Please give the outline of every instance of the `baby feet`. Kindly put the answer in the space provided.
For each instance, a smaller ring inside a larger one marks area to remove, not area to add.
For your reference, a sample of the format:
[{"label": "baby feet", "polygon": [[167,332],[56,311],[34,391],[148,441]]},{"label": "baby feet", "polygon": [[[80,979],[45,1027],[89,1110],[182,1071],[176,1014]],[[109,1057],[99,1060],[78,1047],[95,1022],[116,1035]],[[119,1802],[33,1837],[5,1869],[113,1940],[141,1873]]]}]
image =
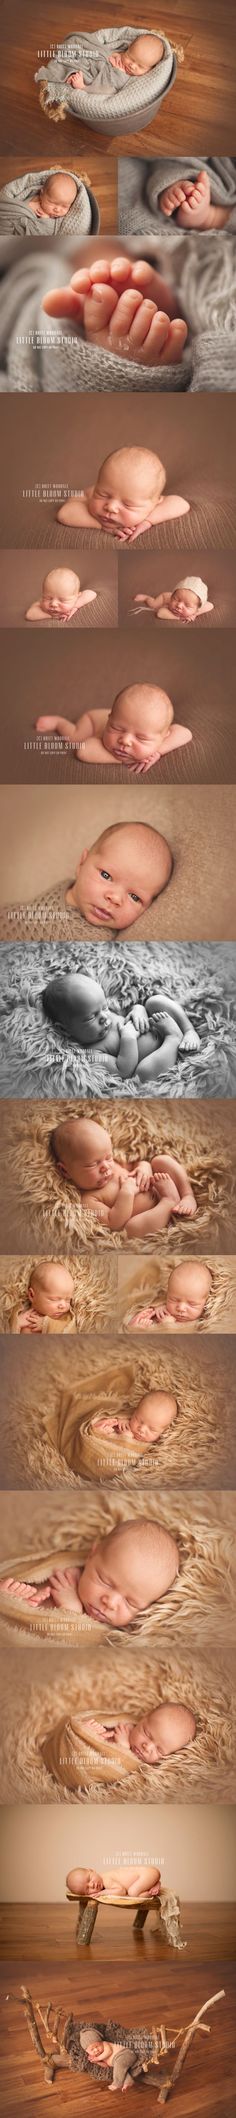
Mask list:
[{"label": "baby feet", "polygon": [[119,257],[110,262],[106,259],[97,260],[88,270],[82,269],[74,275],[69,285],[44,296],[43,309],[54,318],[65,317],[82,328],[87,342],[102,347],[107,351],[148,366],[177,364],[181,359],[187,336],[187,325],[182,319],[169,317],[173,303],[168,289],[158,273],[144,260],[134,262],[124,257]]},{"label": "baby feet", "polygon": [[191,1027],[183,1037],[181,1041],[181,1050],[183,1054],[190,1053],[190,1054],[200,1049],[200,1037]]},{"label": "baby feet", "polygon": [[163,191],[160,198],[160,207],[166,218],[170,218],[175,213],[177,225],[190,231],[195,228],[203,230],[214,224],[215,209],[211,207],[210,179],[207,171],[203,170],[194,181],[182,179]]}]

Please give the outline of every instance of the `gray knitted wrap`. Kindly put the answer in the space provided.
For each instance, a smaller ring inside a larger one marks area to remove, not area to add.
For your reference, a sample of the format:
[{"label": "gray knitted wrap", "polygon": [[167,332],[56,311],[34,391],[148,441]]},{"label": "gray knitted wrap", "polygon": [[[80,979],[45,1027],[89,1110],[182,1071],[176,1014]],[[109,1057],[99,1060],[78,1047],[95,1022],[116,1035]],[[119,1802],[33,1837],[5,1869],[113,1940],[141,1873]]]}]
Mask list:
[{"label": "gray knitted wrap", "polygon": [[62,173],[60,164],[55,164],[51,167],[31,172],[14,179],[0,191],[0,236],[7,236],[17,235],[27,237],[72,235],[83,237],[89,234],[94,235],[99,229],[100,216],[97,201],[90,187],[72,170],[64,173],[71,176],[77,188],[77,195],[71,204],[66,215],[48,220],[48,227],[45,221],[32,214],[29,201],[49,178]]},{"label": "gray knitted wrap", "polygon": [[[128,2030],[109,2019],[106,2023],[99,2022],[96,2027],[99,2035],[103,2040],[113,2044],[117,2043],[133,2052],[133,2066],[132,2071],[138,2075],[142,2070],[143,2063],[152,2057],[153,2049],[153,2035],[151,2030],[144,2029]],[[113,2078],[113,2066],[104,2067],[90,2061],[87,2053],[82,2047],[80,2041],[80,2032],[88,2027],[88,2023],[80,2023],[73,2015],[69,2018],[66,2029],[65,2047],[70,2056],[70,2063],[73,2070],[89,2073],[92,2078],[103,2082],[104,2087],[108,2087]]]},{"label": "gray knitted wrap", "polygon": [[[37,71],[34,79],[47,85],[47,106],[63,103],[71,115],[110,135],[122,133],[143,128],[154,119],[163,98],[173,83],[176,73],[176,58],[170,42],[160,29],[164,48],[162,60],[143,77],[129,78],[118,71],[112,75],[108,62],[110,53],[124,50],[135,41],[136,37],[148,34],[148,24],[142,30],[138,27],[109,28],[90,33],[72,34],[58,48],[54,57]],[[83,71],[87,85],[83,91],[73,89],[67,78],[69,71]]]}]

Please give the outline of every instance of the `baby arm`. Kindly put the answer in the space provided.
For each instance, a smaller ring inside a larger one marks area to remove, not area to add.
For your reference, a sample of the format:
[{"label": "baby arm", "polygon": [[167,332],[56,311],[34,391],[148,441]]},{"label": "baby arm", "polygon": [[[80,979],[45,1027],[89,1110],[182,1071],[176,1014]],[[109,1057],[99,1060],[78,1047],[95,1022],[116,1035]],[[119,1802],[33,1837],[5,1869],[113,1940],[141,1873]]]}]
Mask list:
[{"label": "baby arm", "polygon": [[160,739],[160,756],[167,754],[178,747],[182,747],[192,741],[192,731],[185,726],[177,723],[174,723],[162,741]]},{"label": "baby arm", "polygon": [[131,1077],[135,1072],[138,1065],[139,1055],[139,1051],[137,1034],[131,1018],[123,1026],[121,1034],[119,1052],[117,1062],[118,1070],[122,1078]]},{"label": "baby arm", "polygon": [[127,1173],[125,1180],[121,1185],[118,1191],[116,1200],[114,1204],[109,1210],[109,1226],[112,1231],[122,1231],[130,1221],[132,1214],[134,1201],[136,1193],[136,1178]]},{"label": "baby arm", "polygon": [[26,611],[25,616],[26,621],[29,621],[37,623],[41,622],[45,622],[48,618],[50,614],[43,609],[40,602],[36,602]]}]

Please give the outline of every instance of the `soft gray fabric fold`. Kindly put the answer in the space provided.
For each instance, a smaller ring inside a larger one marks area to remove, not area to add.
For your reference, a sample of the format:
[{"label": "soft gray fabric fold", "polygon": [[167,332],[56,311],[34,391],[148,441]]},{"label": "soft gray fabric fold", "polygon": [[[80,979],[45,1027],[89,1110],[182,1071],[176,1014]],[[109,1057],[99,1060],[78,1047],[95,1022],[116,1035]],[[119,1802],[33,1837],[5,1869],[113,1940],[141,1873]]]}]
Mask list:
[{"label": "soft gray fabric fold", "polygon": [[60,164],[55,164],[46,169],[30,172],[20,177],[15,178],[0,191],[0,236],[10,236],[14,235],[32,237],[40,235],[58,237],[64,234],[84,236],[88,234],[95,234],[99,228],[100,217],[97,201],[91,189],[73,170],[64,172],[72,177],[77,189],[77,197],[71,204],[66,215],[45,222],[32,215],[29,201],[49,178],[62,173]]},{"label": "soft gray fabric fold", "polygon": [[[44,82],[47,92],[47,107],[63,102],[72,115],[111,134],[144,127],[154,118],[162,99],[174,81],[176,70],[176,58],[171,44],[157,24],[156,33],[161,35],[164,47],[163,57],[147,76],[130,79],[109,67],[109,53],[128,49],[137,37],[148,32],[148,24],[143,24],[143,30],[139,27],[107,28],[89,33],[73,34],[62,43],[47,65],[40,68],[35,75],[36,82]],[[68,82],[68,71],[83,71],[86,82],[85,90],[75,90]]]}]

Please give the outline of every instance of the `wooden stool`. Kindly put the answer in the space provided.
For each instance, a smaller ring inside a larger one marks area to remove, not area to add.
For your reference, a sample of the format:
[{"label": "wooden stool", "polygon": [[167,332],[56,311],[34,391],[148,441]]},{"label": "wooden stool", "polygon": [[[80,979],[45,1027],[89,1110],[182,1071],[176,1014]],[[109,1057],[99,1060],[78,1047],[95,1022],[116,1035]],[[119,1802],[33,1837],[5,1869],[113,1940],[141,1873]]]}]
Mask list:
[{"label": "wooden stool", "polygon": [[[106,1896],[102,1893],[94,1899],[81,1894],[78,1899],[79,1909],[76,1927],[76,1946],[88,1946],[91,1940],[97,1917],[99,1905],[106,1903],[126,1912],[136,1907],[135,1915],[133,1923],[134,1931],[137,1935],[142,1933],[148,1913],[152,1911],[156,1913],[157,1923],[159,1932],[164,1934],[170,1946],[180,1949],[186,1946],[181,1931],[181,1910],[179,1900],[173,1891],[163,1888],[155,1899],[147,1896],[141,1901],[137,1899],[128,1900],[122,1896],[115,1898]],[[73,1902],[73,1894],[67,1891],[67,1902]]]}]

